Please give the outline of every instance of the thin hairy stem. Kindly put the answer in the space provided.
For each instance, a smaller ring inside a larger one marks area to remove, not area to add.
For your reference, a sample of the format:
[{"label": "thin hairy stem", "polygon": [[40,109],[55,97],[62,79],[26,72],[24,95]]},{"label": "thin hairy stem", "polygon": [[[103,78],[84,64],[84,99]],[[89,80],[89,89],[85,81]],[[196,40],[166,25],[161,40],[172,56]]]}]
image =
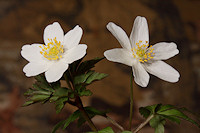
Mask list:
[{"label": "thin hairy stem", "polygon": [[137,133],[138,132],[151,120],[154,116],[153,114],[151,115],[142,123],[137,127],[135,131],[133,131],[133,133]]},{"label": "thin hairy stem", "polygon": [[129,121],[129,129],[130,131],[132,126],[133,112],[133,73],[131,73],[130,84],[130,108]]}]

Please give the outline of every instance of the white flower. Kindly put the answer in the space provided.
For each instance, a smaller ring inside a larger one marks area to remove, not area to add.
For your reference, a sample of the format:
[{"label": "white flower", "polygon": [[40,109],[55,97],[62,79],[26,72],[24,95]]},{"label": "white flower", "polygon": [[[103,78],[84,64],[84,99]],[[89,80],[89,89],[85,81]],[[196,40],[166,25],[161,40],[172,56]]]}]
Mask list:
[{"label": "white flower", "polygon": [[86,53],[87,45],[83,44],[79,44],[81,37],[83,33],[82,29],[78,25],[73,29],[68,32],[64,35],[64,33],[59,23],[55,22],[54,23],[49,25],[45,28],[44,33],[43,40],[44,38],[44,44],[37,44],[25,45],[22,47],[21,54],[29,63],[23,68],[23,73],[24,71],[27,77],[34,76],[38,75],[44,72],[45,72],[45,76],[48,82],[53,82],[57,81],[61,78],[63,74],[68,68],[71,63],[83,57]]},{"label": "white flower", "polygon": [[122,48],[117,48],[105,51],[104,55],[109,61],[118,62],[132,67],[134,79],[137,84],[143,87],[147,87],[150,78],[148,72],[153,75],[154,75],[163,80],[170,82],[176,82],[178,81],[180,76],[178,72],[172,67],[161,60],[165,60],[170,58],[174,56],[179,53],[179,50],[177,49],[177,45],[174,43],[161,42],[156,44],[152,46],[149,46],[149,38],[148,25],[146,19],[143,17],[138,16],[135,20],[134,23],[130,37],[129,39],[123,29],[113,23],[112,22],[108,23],[107,28],[115,37],[119,42],[121,44]]}]

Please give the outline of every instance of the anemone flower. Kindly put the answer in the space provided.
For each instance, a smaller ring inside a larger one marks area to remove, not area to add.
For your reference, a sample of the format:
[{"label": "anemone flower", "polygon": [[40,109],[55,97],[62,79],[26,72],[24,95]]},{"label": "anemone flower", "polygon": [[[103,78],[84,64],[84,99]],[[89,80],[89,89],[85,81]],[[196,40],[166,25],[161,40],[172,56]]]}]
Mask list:
[{"label": "anemone flower", "polygon": [[157,43],[154,45],[149,45],[149,35],[148,26],[146,18],[138,16],[135,20],[133,26],[132,31],[129,39],[128,37],[123,29],[111,22],[107,23],[107,28],[115,37],[119,42],[121,44],[122,48],[115,48],[104,52],[104,56],[110,61],[121,63],[132,67],[133,74],[134,78],[134,81],[139,85],[145,88],[148,84],[149,80],[150,77],[148,73],[152,74],[161,79],[170,82],[176,82],[178,81],[180,76],[178,72],[172,67],[163,61],[172,57],[179,53],[179,51],[176,44],[172,42],[171,43],[163,42]]},{"label": "anemone flower", "polygon": [[63,74],[68,68],[71,63],[83,57],[86,53],[87,45],[83,44],[79,44],[81,37],[83,33],[82,29],[78,25],[73,29],[68,32],[64,35],[64,34],[63,30],[58,22],[54,22],[54,23],[49,25],[45,28],[43,37],[44,41],[44,44],[38,44],[36,43],[29,45],[28,44],[23,46],[21,52],[22,57],[26,59],[26,60],[30,62],[23,68],[23,72],[25,73],[27,77],[34,76],[38,75],[45,72],[45,76],[47,81],[50,82],[55,82],[59,80],[62,76]]}]

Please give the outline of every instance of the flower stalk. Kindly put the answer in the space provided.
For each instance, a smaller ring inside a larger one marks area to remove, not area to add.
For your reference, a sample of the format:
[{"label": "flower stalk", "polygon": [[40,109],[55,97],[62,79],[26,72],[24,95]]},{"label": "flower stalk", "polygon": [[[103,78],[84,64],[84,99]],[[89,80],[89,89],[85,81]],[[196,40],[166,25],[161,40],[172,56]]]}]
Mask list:
[{"label": "flower stalk", "polygon": [[76,105],[84,118],[88,123],[88,124],[93,131],[96,132],[98,131],[96,127],[92,121],[89,117],[83,106],[82,102],[79,96],[76,96],[75,103],[76,101]]},{"label": "flower stalk", "polygon": [[120,125],[114,120],[109,117],[110,116],[105,116],[107,120],[113,124],[115,126],[122,131],[124,131],[124,128]]},{"label": "flower stalk", "polygon": [[138,132],[151,120],[154,116],[154,114],[151,115],[142,123],[137,127],[135,131],[131,131],[134,133],[137,133]]},{"label": "flower stalk", "polygon": [[130,84],[130,108],[129,121],[129,129],[130,131],[132,126],[133,112],[133,73],[131,73]]}]

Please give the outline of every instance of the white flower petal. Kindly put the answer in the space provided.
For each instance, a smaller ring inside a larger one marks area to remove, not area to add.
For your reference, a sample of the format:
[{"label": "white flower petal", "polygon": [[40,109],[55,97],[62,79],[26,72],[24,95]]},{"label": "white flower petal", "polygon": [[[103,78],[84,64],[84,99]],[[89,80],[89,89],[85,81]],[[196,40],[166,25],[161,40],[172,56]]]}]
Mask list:
[{"label": "white flower petal", "polygon": [[110,61],[121,63],[126,65],[131,66],[133,65],[134,61],[136,61],[133,56],[131,52],[125,49],[121,48],[116,48],[114,49],[108,50],[104,52],[104,56]]},{"label": "white flower petal", "polygon": [[77,25],[76,27],[65,34],[64,39],[64,43],[63,44],[66,49],[69,49],[74,47],[78,45],[81,39],[83,32],[82,28]]},{"label": "white flower petal", "polygon": [[149,75],[146,71],[141,64],[141,63],[138,62],[136,63],[132,66],[132,68],[134,79],[135,82],[142,87],[146,87],[148,85],[150,76]]},{"label": "white flower petal", "polygon": [[66,63],[70,64],[75,61],[82,58],[86,53],[87,45],[83,44],[80,44],[76,46],[71,49],[67,50],[63,56],[62,61]]},{"label": "white flower petal", "polygon": [[172,67],[166,63],[162,61],[154,61],[153,63],[145,64],[144,65],[145,69],[151,74],[156,76],[161,79],[169,82],[177,82],[179,79],[180,75],[178,71],[177,71]]},{"label": "white flower petal", "polygon": [[130,41],[132,45],[132,49],[134,47],[136,47],[136,43],[140,42],[138,41],[142,41],[144,42],[140,44],[142,44],[146,43],[145,41],[149,42],[149,33],[147,21],[145,17],[137,16],[134,22],[131,34],[130,35]]},{"label": "white flower petal", "polygon": [[24,74],[25,73],[27,77],[34,76],[38,75],[44,72],[48,69],[48,66],[46,64],[42,63],[33,63],[32,62],[28,63],[23,69]]},{"label": "white flower petal", "polygon": [[131,45],[128,37],[124,30],[120,27],[116,25],[112,22],[110,22],[107,24],[107,28],[119,42],[124,49],[131,50]]},{"label": "white flower petal", "polygon": [[56,36],[56,39],[59,43],[59,40],[62,44],[63,41],[64,33],[59,23],[58,22],[54,22],[54,23],[47,26],[44,30],[44,34],[43,38],[46,45],[50,42],[49,41],[48,39],[53,39],[51,40],[55,39]]},{"label": "white flower petal", "polygon": [[154,60],[165,60],[170,58],[174,56],[179,53],[179,49],[178,51],[177,46],[175,43],[171,43],[162,42],[158,43],[152,46],[152,48],[153,50],[154,48],[153,53],[155,53],[155,55],[153,59]]},{"label": "white flower petal", "polygon": [[24,45],[22,48],[21,53],[22,57],[29,61],[30,62],[39,62],[44,61],[45,63],[44,57],[43,59],[43,55],[40,54],[41,49],[42,50],[39,46],[42,46],[42,44],[32,44],[30,45]]},{"label": "white flower petal", "polygon": [[49,83],[58,81],[63,75],[64,72],[68,69],[69,65],[66,63],[61,62],[63,61],[60,61],[56,62],[53,64],[51,66],[45,73],[45,75],[46,79]]}]

